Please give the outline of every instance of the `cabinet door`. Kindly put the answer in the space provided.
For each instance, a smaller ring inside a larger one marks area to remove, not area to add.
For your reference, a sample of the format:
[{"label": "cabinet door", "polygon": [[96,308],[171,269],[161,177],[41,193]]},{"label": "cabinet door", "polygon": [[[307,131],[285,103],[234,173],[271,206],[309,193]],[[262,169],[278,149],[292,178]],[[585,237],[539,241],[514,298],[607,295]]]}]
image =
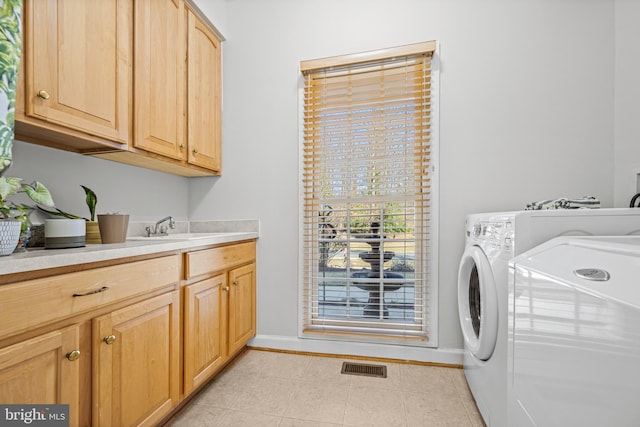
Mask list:
[{"label": "cabinet door", "polygon": [[27,0],[25,4],[25,49],[26,115],[122,143],[128,143],[130,116],[129,104],[131,88],[129,72],[131,29],[130,17],[131,9],[126,0]]},{"label": "cabinet door", "polygon": [[212,31],[190,11],[188,11],[188,139],[188,162],[211,170],[220,171],[221,167],[221,80],[220,41]]},{"label": "cabinet door", "polygon": [[234,269],[229,272],[229,280],[231,284],[229,294],[229,334],[228,339],[229,351],[229,355],[233,354],[244,346],[256,334],[255,305],[255,262],[248,265]]},{"label": "cabinet door", "polygon": [[79,329],[76,325],[45,334],[5,348],[0,349],[0,401],[4,404],[69,404],[69,424],[76,427],[79,423],[79,408],[80,364],[76,357],[70,353],[79,349]]},{"label": "cabinet door", "polygon": [[227,327],[227,292],[228,288],[226,275],[222,274],[185,287],[184,314],[184,392],[187,394],[210,378],[213,373],[226,361],[226,344],[225,340]]},{"label": "cabinet door", "polygon": [[178,403],[179,395],[179,290],[149,299],[110,313],[93,320],[93,426],[119,426],[154,425]]},{"label": "cabinet door", "polygon": [[175,159],[184,159],[186,149],[185,103],[186,95],[186,37],[185,24],[186,18],[183,0],[136,0],[134,14],[135,41],[134,46],[135,65],[134,70],[135,103],[134,114],[134,146],[155,153]]}]

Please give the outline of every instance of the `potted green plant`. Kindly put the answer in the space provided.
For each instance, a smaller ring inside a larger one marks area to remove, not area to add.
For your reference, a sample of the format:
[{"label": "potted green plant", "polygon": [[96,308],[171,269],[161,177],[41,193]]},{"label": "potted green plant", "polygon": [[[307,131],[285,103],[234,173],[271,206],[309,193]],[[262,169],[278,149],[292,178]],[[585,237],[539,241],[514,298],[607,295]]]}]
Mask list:
[{"label": "potted green plant", "polygon": [[70,219],[85,219],[86,223],[86,243],[101,243],[101,240],[98,221],[96,221],[96,211],[97,197],[94,191],[83,185],[81,186],[85,192],[85,201],[89,211],[89,217],[84,217],[63,211],[57,207],[55,210],[51,210],[38,206],[39,210],[53,216],[59,216]]},{"label": "potted green plant", "polygon": [[39,206],[55,207],[51,194],[47,188],[41,183],[36,181],[31,184],[23,184],[21,178],[9,177],[2,176],[0,179],[0,217],[3,229],[0,232],[0,255],[10,255],[18,245],[23,249],[30,236],[30,230],[29,215],[33,208],[32,206],[16,203],[8,199],[12,196],[20,192],[24,193]]}]

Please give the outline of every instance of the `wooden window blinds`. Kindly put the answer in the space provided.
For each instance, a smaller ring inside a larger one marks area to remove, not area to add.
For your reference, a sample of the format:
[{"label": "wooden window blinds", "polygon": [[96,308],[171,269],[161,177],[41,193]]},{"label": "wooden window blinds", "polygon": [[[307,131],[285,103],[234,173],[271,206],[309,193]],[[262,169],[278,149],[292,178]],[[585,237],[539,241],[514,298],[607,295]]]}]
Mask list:
[{"label": "wooden window blinds", "polygon": [[301,70],[304,76],[302,181],[303,193],[302,329],[304,333],[323,333],[373,336],[428,341],[432,291],[431,257],[432,148],[431,130],[432,110],[432,58],[436,45],[434,41],[365,53],[301,62]]}]

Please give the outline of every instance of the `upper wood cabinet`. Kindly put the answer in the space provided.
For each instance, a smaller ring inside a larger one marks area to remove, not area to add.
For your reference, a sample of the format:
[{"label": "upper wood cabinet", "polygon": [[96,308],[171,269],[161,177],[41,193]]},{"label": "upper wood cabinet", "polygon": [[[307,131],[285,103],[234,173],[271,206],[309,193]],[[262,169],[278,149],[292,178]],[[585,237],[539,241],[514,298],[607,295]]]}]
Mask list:
[{"label": "upper wood cabinet", "polygon": [[221,64],[220,41],[216,36],[192,11],[188,9],[188,117],[188,162],[209,169],[221,171]]},{"label": "upper wood cabinet", "polygon": [[84,152],[111,150],[129,142],[131,83],[130,70],[131,10],[130,3],[125,0],[104,0],[87,2],[68,0],[26,0],[24,7],[24,39],[22,103],[16,107],[17,134],[35,135],[44,138],[61,129],[50,124],[82,132],[108,141],[96,140],[73,146],[73,141],[69,142],[74,150]]},{"label": "upper wood cabinet", "polygon": [[135,0],[134,5],[134,123],[134,137],[128,151],[96,154],[98,157],[186,176],[199,176],[221,174],[221,41],[201,18],[192,3],[181,0]]},{"label": "upper wood cabinet", "polygon": [[16,104],[16,135],[17,139],[183,176],[202,176],[221,174],[221,41],[212,30],[212,26],[191,0],[25,0],[23,58]]},{"label": "upper wood cabinet", "polygon": [[221,109],[220,94],[221,90],[220,41],[204,22],[180,0],[137,0],[135,4],[134,82],[135,92],[134,136],[133,147],[141,149],[213,171],[219,172],[221,164]]},{"label": "upper wood cabinet", "polygon": [[134,54],[135,58],[134,71],[134,99],[135,107],[134,122],[135,136],[133,146],[139,148],[175,159],[183,159],[186,154],[186,62],[185,11],[184,2],[177,0],[136,0],[134,14],[135,31]]}]

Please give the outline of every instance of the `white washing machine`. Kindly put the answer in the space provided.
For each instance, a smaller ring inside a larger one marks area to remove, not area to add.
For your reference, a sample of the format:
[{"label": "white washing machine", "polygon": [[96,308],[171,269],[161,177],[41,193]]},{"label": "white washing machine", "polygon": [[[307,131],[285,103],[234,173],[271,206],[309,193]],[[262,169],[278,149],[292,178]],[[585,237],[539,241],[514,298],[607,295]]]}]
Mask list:
[{"label": "white washing machine", "polygon": [[603,426],[636,427],[640,424],[640,251],[640,236],[562,238],[554,239],[513,259],[509,268],[508,382],[508,426],[513,427],[599,427]]},{"label": "white washing machine", "polygon": [[458,308],[465,349],[463,363],[467,381],[486,424],[491,427],[507,427],[507,394],[506,390],[507,376],[507,297],[508,261],[515,256],[557,236],[604,235],[625,235],[640,234],[640,209],[613,209],[543,210],[477,214],[467,216],[465,229],[466,239],[465,250],[460,263],[458,278]]}]

